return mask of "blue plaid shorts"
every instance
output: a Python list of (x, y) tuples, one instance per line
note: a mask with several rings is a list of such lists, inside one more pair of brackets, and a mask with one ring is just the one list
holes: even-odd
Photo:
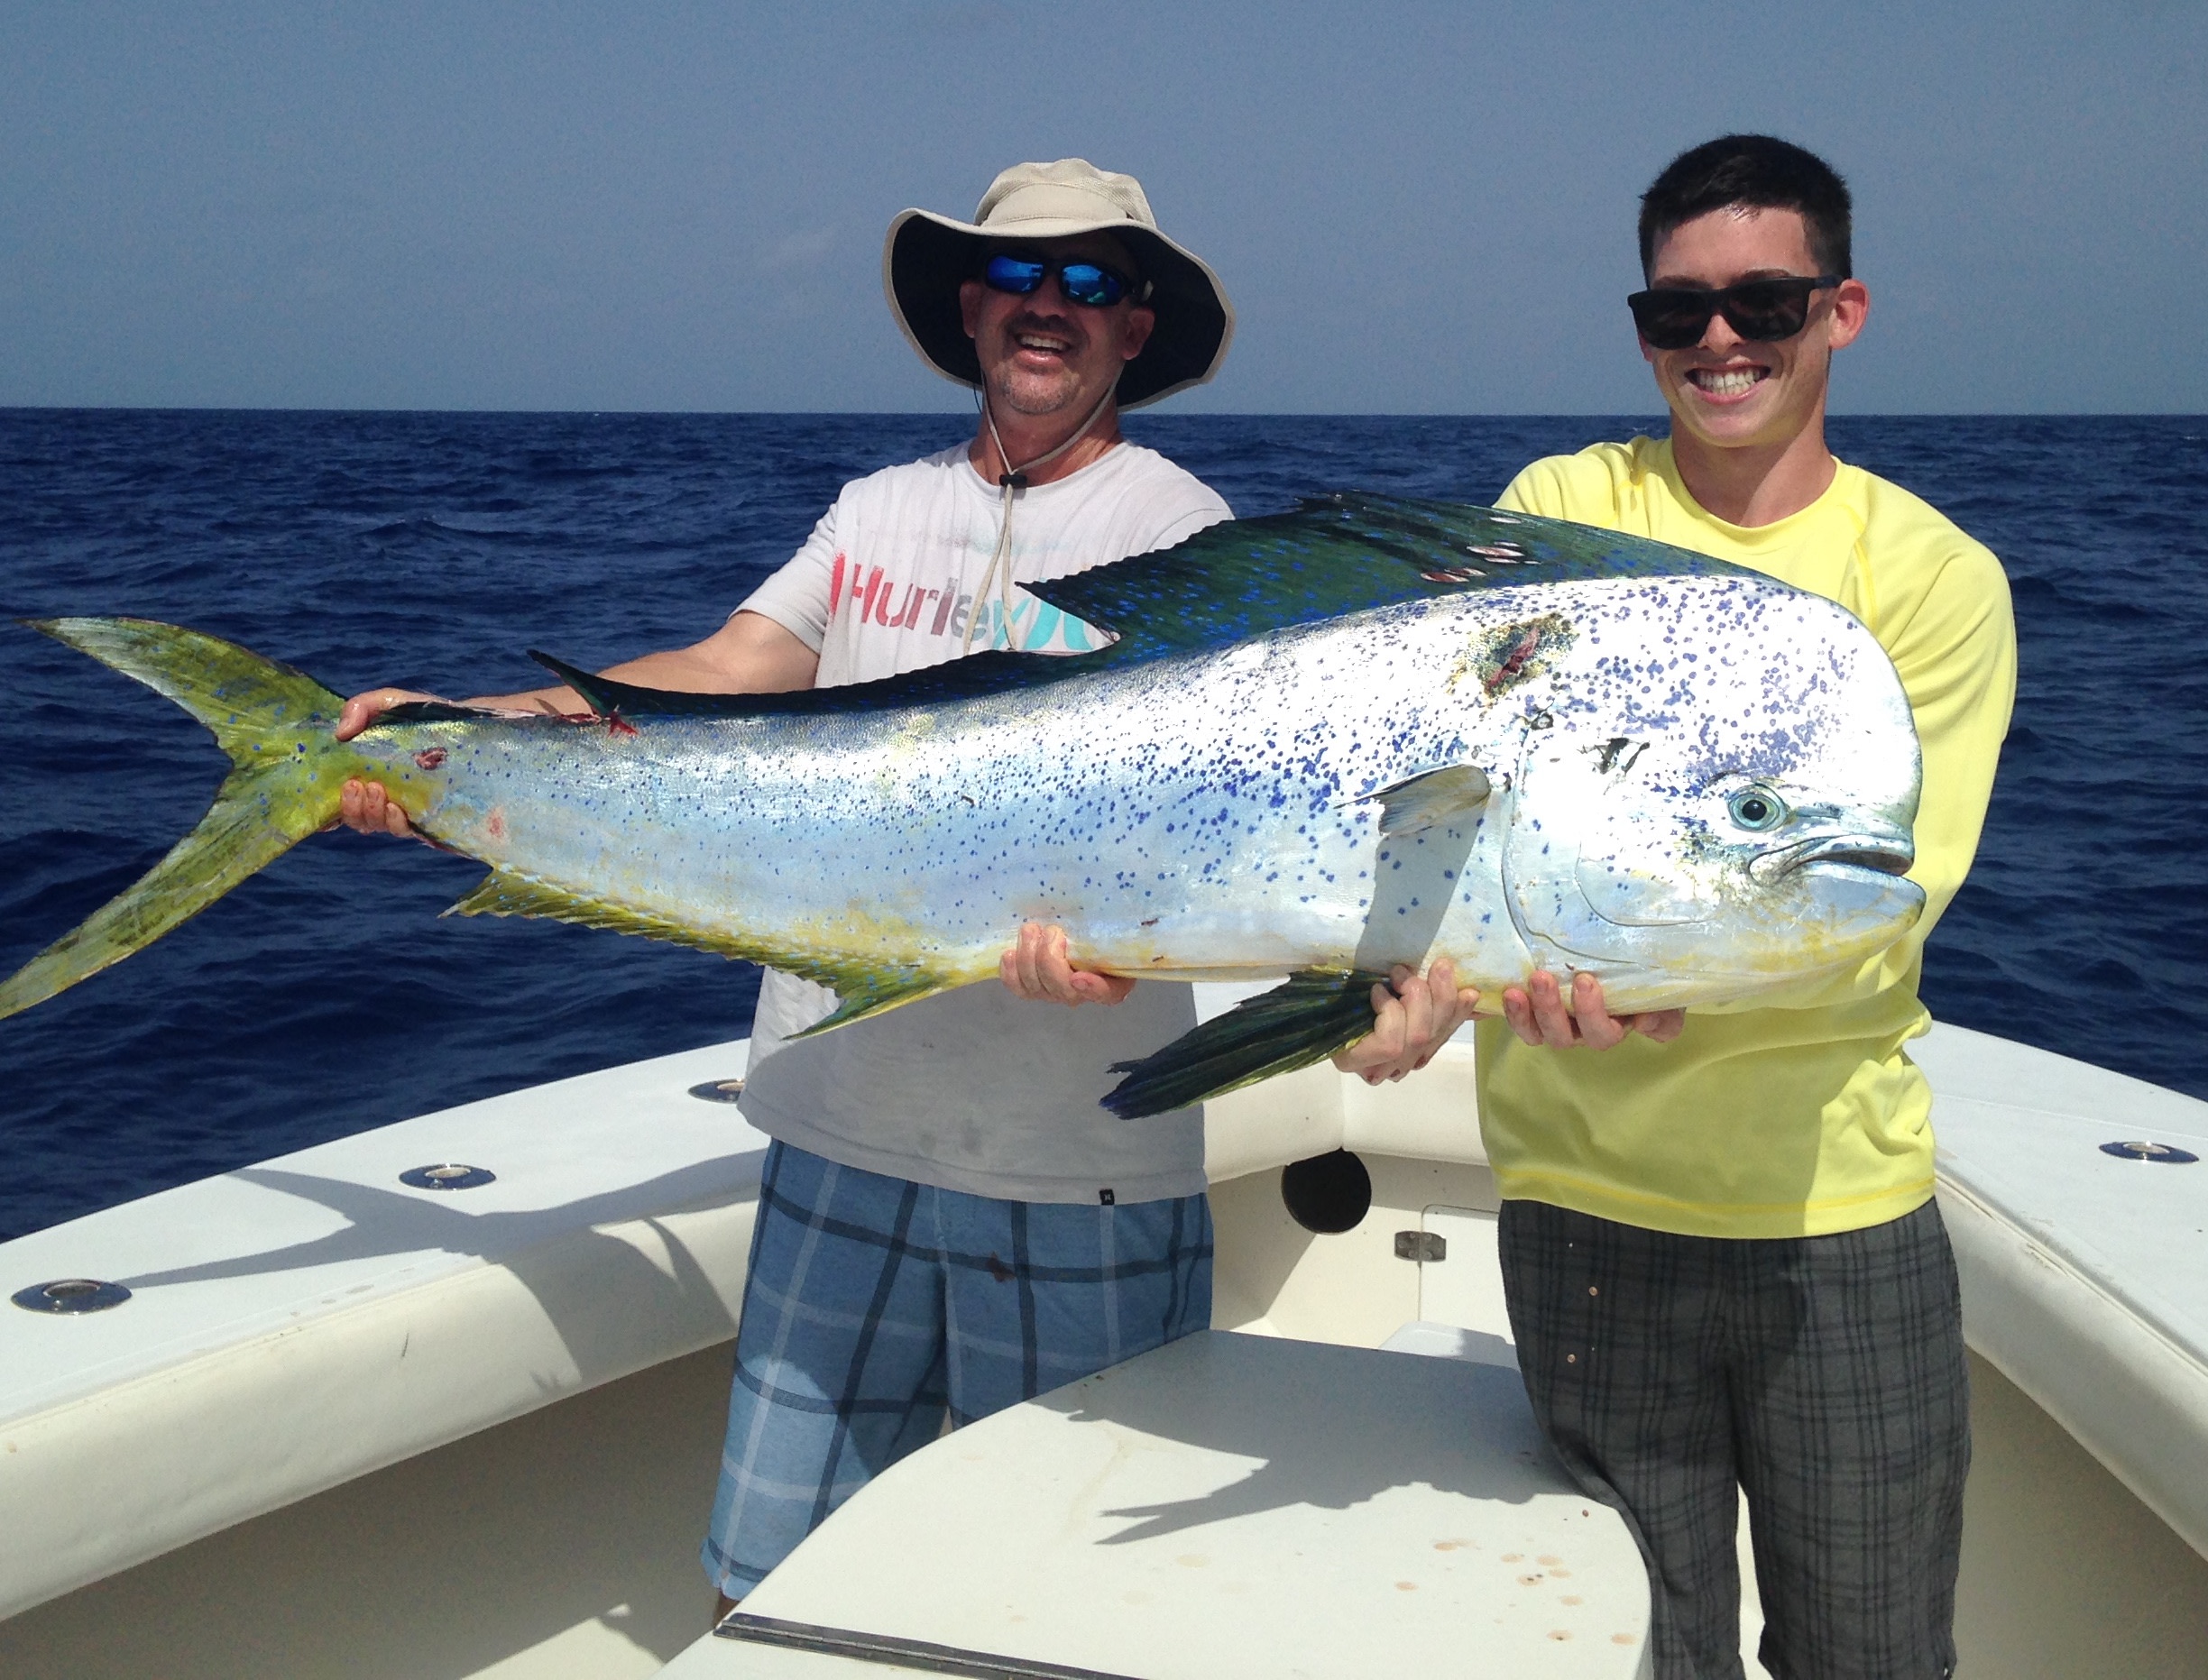
[(945, 1418), (961, 1426), (1208, 1326), (1214, 1235), (1204, 1195), (1121, 1205), (1026, 1203), (952, 1191), (842, 1166), (776, 1142), (765, 1161), (718, 1490), (701, 1561), (723, 1594), (739, 1599), (869, 1479), (940, 1434)]

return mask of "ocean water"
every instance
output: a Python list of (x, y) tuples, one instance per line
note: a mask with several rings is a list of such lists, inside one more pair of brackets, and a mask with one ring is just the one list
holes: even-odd
[[(536, 684), (529, 646), (591, 666), (701, 636), (794, 549), (845, 478), (958, 441), (972, 424), (960, 416), (599, 416), (0, 410), (0, 610), (7, 617), (126, 612), (198, 626), (303, 667), (343, 693), (390, 681), (460, 695)], [(438, 917), (480, 869), (424, 848), (341, 833), (315, 837), (149, 950), (0, 1027), (0, 1238), (314, 1142), (470, 1098), (743, 1033), (756, 996), (755, 970), (700, 953), (546, 923)], [(2208, 792), (2208, 418), (2093, 417), (1848, 418), (1832, 427), (1837, 452), (1925, 495), (2003, 555), (2013, 582), (2022, 643), (2022, 690), (1976, 871), (1929, 944), (1925, 990), (1937, 1014), (2208, 1097), (2208, 908), (2200, 858)], [(0, 623), (7, 719), (0, 757), (0, 973), (10, 970), (142, 873), (202, 814), (225, 763), (198, 725), (164, 701), (31, 631)], [(1623, 418), (1175, 417), (1135, 416), (1127, 428), (1214, 483), (1246, 515), (1338, 487), (1488, 501), (1525, 460), (1651, 427)]]

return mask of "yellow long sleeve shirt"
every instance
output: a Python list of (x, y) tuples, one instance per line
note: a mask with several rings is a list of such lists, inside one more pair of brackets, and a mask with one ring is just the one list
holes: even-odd
[(1923, 941), (1961, 885), (1975, 850), (2015, 691), (2015, 638), (2007, 580), (1992, 554), (1911, 493), (1845, 463), (1815, 504), (1774, 525), (1743, 528), (1699, 508), (1678, 474), (1670, 442), (1639, 438), (1536, 462), (1516, 477), (1498, 506), (1645, 536), (1736, 563), (1838, 601), (1864, 620), (1896, 665), (1910, 703), (1924, 759), (1912, 878), (1927, 894), (1925, 913), (1904, 940), (1848, 977), (1728, 1005), (1690, 1010), (1681, 1037), (1665, 1046), (1634, 1036), (1611, 1051), (1527, 1048), (1498, 1021), (1481, 1021), (1476, 1032), (1482, 1131), (1503, 1196), (1549, 1202), (1625, 1224), (1689, 1235), (1749, 1238), (1818, 1235), (1880, 1224), (1908, 1213), (1932, 1196), (1934, 1164), (1928, 1086), (1902, 1047), (1930, 1024), (1918, 994)]

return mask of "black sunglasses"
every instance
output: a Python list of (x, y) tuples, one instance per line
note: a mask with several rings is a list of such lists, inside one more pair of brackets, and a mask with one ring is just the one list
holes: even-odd
[(1086, 259), (1045, 260), (998, 253), (989, 257), (982, 278), (991, 289), (1009, 294), (1028, 295), (1038, 289), (1046, 277), (1055, 272), (1062, 293), (1072, 303), (1097, 308), (1111, 307), (1137, 289), (1136, 282), (1111, 267)]
[(1626, 298), (1641, 336), (1654, 349), (1668, 351), (1688, 349), (1701, 343), (1713, 316), (1721, 314), (1738, 336), (1752, 342), (1776, 342), (1799, 334), (1806, 326), (1810, 299), (1815, 290), (1839, 286), (1845, 276), (1821, 275), (1814, 277), (1781, 277), (1745, 280), (1723, 289), (1664, 288), (1642, 290)]

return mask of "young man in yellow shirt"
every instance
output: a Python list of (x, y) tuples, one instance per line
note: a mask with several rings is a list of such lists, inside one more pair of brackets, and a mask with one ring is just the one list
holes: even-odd
[(1929, 1089), (1903, 1048), (1930, 1024), (1918, 994), (1923, 941), (1961, 884), (1975, 849), (2014, 693), (2014, 634), (2006, 581), (1994, 555), (1909, 492), (1834, 459), (1823, 433), (1831, 355), (1863, 330), (1870, 295), (1850, 271), (1850, 197), (1838, 175), (1807, 151), (1765, 136), (1728, 136), (1682, 154), (1644, 195), (1639, 233), (1647, 289), (1631, 298), (1642, 346), (1671, 414), (1671, 433), (1533, 463), (1510, 485), (1501, 506), (1644, 535), (1742, 564), (1840, 601), (1866, 621), (1900, 669), (1924, 750), (1914, 868), (1927, 906), (1908, 938), (1845, 979), (1731, 1007), (1613, 1019), (1587, 976), (1568, 994), (1541, 974), (1477, 1029), (1482, 1126), (1503, 1198), (1502, 1253), (1510, 1310), (1529, 1392), (1545, 1431), (1584, 1486), (1624, 1512), (1650, 1563), (1659, 1680), (1740, 1675), (1734, 1488), (1745, 1490), (1766, 1626), (1760, 1658), (1778, 1679), (1931, 1680), (1953, 1670), (1953, 1602), (1969, 1447), (1966, 1375), (1955, 1270), (1935, 1202)]

